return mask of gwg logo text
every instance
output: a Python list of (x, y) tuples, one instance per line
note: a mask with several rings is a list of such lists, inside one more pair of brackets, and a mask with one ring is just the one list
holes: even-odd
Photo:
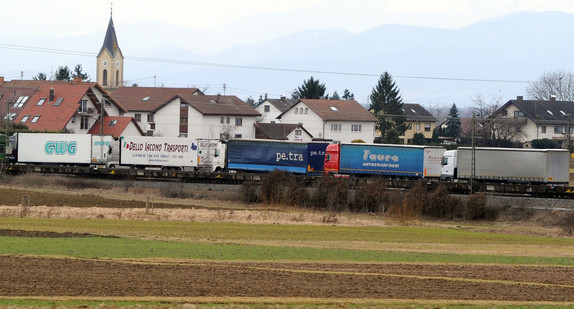
[(65, 154), (71, 155), (75, 155), (77, 151), (77, 142), (75, 141), (67, 142), (69, 141), (49, 141), (47, 142), (46, 142), (44, 150), (47, 155), (67, 155)]

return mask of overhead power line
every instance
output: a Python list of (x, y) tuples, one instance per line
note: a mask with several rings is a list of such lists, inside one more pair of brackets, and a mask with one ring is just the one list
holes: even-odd
[[(287, 72), (293, 72), (319, 74), (342, 75), (349, 76), (372, 77), (379, 77), (381, 73), (367, 73), (345, 72), (286, 68), (259, 66), (241, 65), (192, 61), (132, 56), (126, 56), (125, 59), (135, 61), (155, 63), (177, 64), (182, 65), (201, 66), (240, 69), (257, 70)], [(516, 80), (494, 79), (462, 78), (448, 77), (425, 76), (397, 75), (393, 75), (391, 75), (395, 78), (434, 80), (470, 82), (482, 82), (505, 83), (519, 83), (526, 84), (531, 82), (529, 81)], [(19, 50), (23, 51), (47, 53), (93, 57), (97, 57), (96, 53), (65, 50), (29, 46), (5, 44), (0, 44), (0, 48), (4, 49)]]

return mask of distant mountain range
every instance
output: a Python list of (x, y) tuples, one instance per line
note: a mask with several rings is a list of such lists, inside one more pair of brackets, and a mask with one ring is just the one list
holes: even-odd
[[(359, 34), (338, 30), (308, 31), (278, 38), (267, 37), (242, 41), (242, 35), (254, 24), (237, 24), (224, 28), (202, 32), (160, 23), (144, 23), (121, 25), (114, 19), (121, 49), (125, 56), (125, 79), (142, 86), (197, 87), (211, 94), (224, 93), (236, 95), (244, 100), (251, 96), (255, 99), (266, 93), (271, 98), (288, 95), (312, 75), (325, 84), (328, 92), (350, 90), (359, 102), (365, 104), (381, 73), (387, 71), (392, 74), (406, 102), (430, 106), (447, 105), (469, 106), (478, 94), (488, 100), (495, 96), (505, 102), (519, 95), (526, 95), (527, 81), (534, 81), (544, 72), (557, 70), (574, 71), (574, 40), (570, 39), (569, 31), (574, 28), (574, 15), (556, 12), (521, 12), (479, 22), (460, 29), (442, 29), (391, 24), (381, 26)], [(26, 79), (39, 72), (49, 73), (60, 65), (76, 66), (79, 62), (95, 81), (95, 56), (102, 44), (106, 25), (102, 25), (102, 32), (70, 38), (41, 38), (0, 36), (5, 44), (60, 50), (40, 53), (3, 48), (0, 73), (8, 79), (18, 78), (22, 70)], [(93, 53), (89, 57), (60, 51), (77, 51)], [(266, 23), (259, 27), (274, 27)]]

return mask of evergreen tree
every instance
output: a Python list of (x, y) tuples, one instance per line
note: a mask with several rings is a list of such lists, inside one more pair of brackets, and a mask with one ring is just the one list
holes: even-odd
[(354, 100), (354, 94), (350, 93), (351, 92), (347, 89), (345, 89), (342, 97), (343, 100)]
[(309, 80), (304, 81), (303, 85), (293, 92), (292, 99), (320, 99), (324, 97), (326, 89), (325, 85), (320, 83), (319, 80), (316, 80), (311, 76)]
[(455, 103), (453, 103), (453, 104), (449, 111), (447, 121), (445, 122), (446, 126), (445, 135), (449, 137), (455, 138), (459, 137), (462, 130), (460, 118), (458, 108), (457, 108)]
[(401, 139), (399, 138), (400, 134), (399, 133), (395, 128), (392, 128), (388, 130), (386, 135), (382, 141), (387, 144), (401, 144)]
[(39, 72), (41, 73), (39, 73), (34, 76), (33, 75), (33, 80), (47, 80), (47, 77), (45, 73)]
[(423, 133), (419, 132), (413, 135), (412, 144), (415, 145), (425, 145), (426, 143), (426, 139)]
[(254, 99), (251, 96), (247, 98), (246, 101), (247, 104), (253, 107), (257, 106), (257, 105)]
[(340, 100), (340, 97), (338, 93), (336, 92), (338, 91), (334, 91), (332, 96), (328, 99), (333, 100)]
[(62, 81), (70, 81), (71, 79), (71, 73), (68, 67), (66, 66), (59, 66), (57, 71), (55, 75), (55, 80)]
[(77, 78), (81, 78), (82, 81), (89, 81), (89, 75), (86, 73), (82, 72), (82, 68), (81, 64), (77, 64), (75, 68), (74, 67), (74, 72), (72, 75), (72, 77)]
[(369, 109), (379, 120), (377, 124), (377, 128), (381, 133), (382, 140), (388, 142), (387, 134), (389, 133), (392, 128), (398, 135), (397, 136), (403, 135), (407, 127), (405, 123), (406, 119), (403, 109), (403, 102), (398, 90), (391, 76), (387, 71), (380, 78), (377, 84), (370, 95), (371, 104)]

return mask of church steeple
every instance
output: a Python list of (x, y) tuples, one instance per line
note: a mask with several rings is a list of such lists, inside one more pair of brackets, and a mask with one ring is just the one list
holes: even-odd
[(110, 18), (103, 44), (97, 56), (97, 82), (105, 88), (112, 89), (123, 86), (123, 68), (124, 58), (118, 43), (111, 12), (110, 13)]

